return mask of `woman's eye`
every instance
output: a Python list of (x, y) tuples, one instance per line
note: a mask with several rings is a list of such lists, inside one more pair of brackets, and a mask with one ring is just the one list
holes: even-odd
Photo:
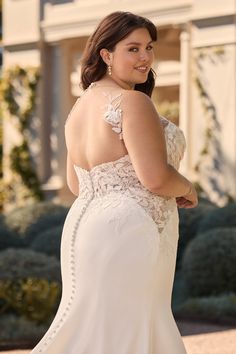
[(138, 48), (137, 47), (133, 47), (128, 49), (130, 50), (128, 51), (134, 52), (138, 52)]
[[(132, 52), (138, 52), (139, 50), (139, 48), (137, 47), (133, 47), (129, 48), (129, 51)], [(146, 50), (150, 51), (154, 48), (153, 47), (152, 45), (148, 45), (146, 48)]]

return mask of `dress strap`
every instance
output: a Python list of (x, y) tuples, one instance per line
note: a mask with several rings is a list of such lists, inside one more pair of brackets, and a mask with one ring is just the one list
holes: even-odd
[(104, 94), (108, 99), (108, 103), (106, 106), (106, 110), (104, 116), (104, 120), (108, 123), (112, 125), (112, 129), (115, 133), (119, 134), (119, 138), (122, 140), (123, 139), (122, 124), (122, 116), (123, 112), (120, 106), (122, 94), (121, 93), (117, 95), (114, 97), (110, 94), (104, 93)]

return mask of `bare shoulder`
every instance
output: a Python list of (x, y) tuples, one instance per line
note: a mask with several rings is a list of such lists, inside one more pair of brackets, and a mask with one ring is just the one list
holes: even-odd
[(134, 100), (137, 99), (141, 99), (149, 101), (151, 101), (150, 97), (146, 94), (143, 92), (136, 90), (123, 90), (124, 96), (124, 97), (128, 97), (134, 99)]
[(153, 106), (153, 103), (150, 97), (144, 93), (140, 91), (132, 90), (124, 90), (123, 93), (123, 98), (122, 100), (123, 104), (127, 105), (127, 107), (132, 106), (135, 104), (135, 106), (139, 107), (139, 108), (143, 106)]
[(133, 91), (125, 91), (123, 95), (122, 102), (123, 113), (126, 120), (130, 120), (131, 121), (134, 119), (139, 120), (139, 118), (146, 117), (146, 123), (148, 123), (148, 121), (155, 121), (155, 122), (159, 121), (159, 116), (153, 103), (150, 97), (144, 93), (139, 91), (131, 90)]

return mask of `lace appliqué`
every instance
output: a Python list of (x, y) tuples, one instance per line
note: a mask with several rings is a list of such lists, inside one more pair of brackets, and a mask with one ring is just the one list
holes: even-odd
[(122, 113), (123, 113), (120, 107), (121, 98), (122, 94), (116, 95), (118, 96), (113, 97), (109, 94), (104, 93), (104, 95), (108, 98), (109, 102), (106, 109), (104, 116), (104, 120), (108, 123), (112, 125), (112, 130), (118, 134), (120, 139), (123, 139), (122, 128)]

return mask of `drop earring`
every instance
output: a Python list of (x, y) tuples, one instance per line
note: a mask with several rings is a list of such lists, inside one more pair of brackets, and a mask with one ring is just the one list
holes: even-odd
[(112, 74), (112, 69), (111, 65), (108, 65), (108, 73), (110, 77)]

